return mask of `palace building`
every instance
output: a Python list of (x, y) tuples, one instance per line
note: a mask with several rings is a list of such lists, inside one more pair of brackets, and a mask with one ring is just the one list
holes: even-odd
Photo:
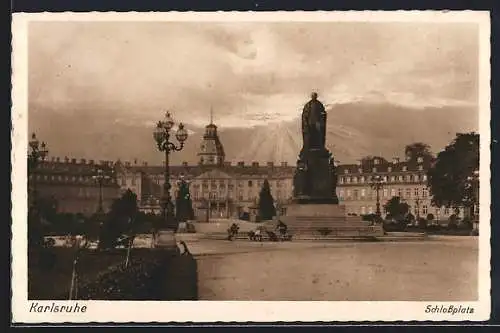
[[(244, 213), (249, 213), (257, 207), (259, 195), (263, 183), (267, 178), (275, 202), (281, 214), (285, 212), (284, 208), (292, 197), (295, 166), (290, 166), (285, 162), (278, 163), (268, 162), (262, 165), (257, 162), (246, 163), (242, 161), (235, 163), (226, 161), (223, 145), (217, 132), (217, 126), (212, 121), (206, 126), (198, 154), (198, 163), (192, 166), (185, 162), (180, 165), (170, 166), (171, 197), (174, 204), (179, 182), (182, 178), (189, 183), (194, 208), (198, 219), (205, 220), (217, 218), (236, 218)], [(108, 210), (112, 201), (129, 188), (137, 194), (140, 210), (144, 212), (161, 213), (160, 202), (163, 192), (165, 166), (152, 166), (145, 163), (132, 162), (89, 161), (66, 158), (62, 160), (55, 158), (41, 163), (32, 177), (36, 177), (37, 189), (42, 196), (53, 196), (59, 202), (59, 212), (79, 212), (89, 215), (97, 211), (100, 187), (94, 176), (99, 168), (111, 176), (103, 184), (102, 189), (104, 210)], [(337, 194), (340, 204), (346, 205), (347, 214), (365, 215), (376, 212), (376, 191), (372, 186), (374, 175), (380, 176), (384, 183), (379, 190), (380, 208), (385, 217), (384, 204), (394, 196), (398, 196), (409, 205), (413, 214), (425, 218), (430, 212), (438, 219), (444, 220), (454, 213), (451, 209), (433, 207), (427, 186), (426, 173), (432, 162), (420, 158), (415, 161), (401, 161), (397, 158), (388, 161), (381, 157), (366, 158), (357, 164), (341, 164), (336, 166), (338, 179)]]
[[(190, 183), (190, 191), (195, 211), (200, 219), (237, 217), (246, 212), (250, 213), (251, 208), (255, 208), (263, 182), (267, 179), (270, 183), (271, 191), (278, 206), (288, 201), (292, 193), (294, 167), (288, 166), (285, 161), (276, 166), (272, 161), (260, 166), (256, 161), (246, 165), (243, 161), (236, 163), (226, 162), (224, 149), (217, 132), (217, 127), (212, 121), (206, 127), (198, 154), (198, 162), (195, 166), (184, 163), (179, 166), (170, 166), (171, 197), (174, 203), (177, 192), (178, 182), (182, 179)], [(164, 174), (165, 166), (150, 166), (146, 163), (141, 164), (126, 162), (116, 164), (118, 183), (123, 190), (130, 189), (136, 193), (140, 201), (139, 205), (142, 211), (160, 213), (160, 200), (163, 193)]]
[[(93, 159), (88, 161), (84, 159), (78, 160), (66, 157), (62, 160), (58, 157), (53, 157), (40, 163), (29, 176), (28, 185), (31, 190), (34, 185), (39, 196), (44, 197), (52, 197), (57, 201), (58, 211), (64, 213), (81, 213), (87, 216), (94, 214), (98, 210), (100, 190), (102, 190), (103, 207), (104, 211), (108, 211), (113, 200), (119, 196), (120, 188), (117, 183), (113, 170), (113, 162), (107, 161), (102, 161), (95, 163)], [(104, 177), (101, 188), (95, 177), (98, 170), (102, 170)]]

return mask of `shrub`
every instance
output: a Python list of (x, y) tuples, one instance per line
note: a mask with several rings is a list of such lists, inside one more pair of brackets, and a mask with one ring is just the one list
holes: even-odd
[(333, 231), (329, 228), (328, 228), (324, 227), (326, 228), (321, 228), (317, 230), (320, 234), (320, 235), (325, 236), (327, 236)]
[(428, 220), (425, 219), (421, 217), (421, 218), (418, 219), (417, 224), (418, 222), (418, 227), (422, 229), (426, 229), (427, 227)]
[(82, 283), (78, 290), (78, 299), (91, 300), (149, 300), (162, 299), (163, 295), (162, 289), (164, 285), (165, 272), (172, 254), (167, 253), (161, 251), (155, 251), (157, 255), (145, 257), (139, 257), (131, 258), (127, 267), (122, 263), (113, 266), (98, 275), (96, 279)]
[(186, 231), (189, 233), (196, 233), (196, 229), (193, 223), (189, 222), (187, 222), (186, 225)]

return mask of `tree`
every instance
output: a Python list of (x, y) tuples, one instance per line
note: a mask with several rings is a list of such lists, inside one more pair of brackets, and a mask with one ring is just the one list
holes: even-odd
[(137, 196), (129, 189), (119, 198), (114, 200), (110, 211), (107, 215), (106, 220), (101, 231), (99, 239), (99, 248), (104, 249), (116, 247), (117, 240), (122, 234), (127, 234), (132, 238), (135, 234), (137, 220), (136, 215), (138, 211), (137, 200)]
[(405, 156), (408, 161), (413, 162), (415, 163), (419, 157), (422, 157), (424, 163), (429, 163), (434, 158), (429, 145), (426, 144), (421, 142), (416, 142), (411, 144), (410, 144), (405, 147)]
[(185, 180), (181, 180), (179, 184), (179, 188), (176, 199), (176, 218), (178, 222), (185, 222), (190, 219), (194, 219), (194, 211), (192, 206), (192, 202), (189, 189), (189, 185)]
[(269, 220), (273, 218), (276, 214), (276, 209), (274, 205), (274, 200), (271, 193), (269, 183), (267, 179), (264, 182), (259, 195), (259, 215), (262, 220)]
[(409, 206), (407, 203), (401, 202), (401, 198), (397, 196), (396, 196), (388, 200), (384, 207), (390, 216), (399, 221), (401, 220), (408, 214), (409, 210)]
[(469, 206), (471, 196), (469, 192), (470, 186), (468, 178), (473, 176), (474, 170), (479, 169), (479, 134), (473, 132), (469, 133), (457, 133), (456, 138), (438, 154), (437, 158), (434, 164), (428, 171), (428, 184), (432, 198), (432, 204), (438, 207), (444, 206), (454, 208), (456, 212), (459, 206)]

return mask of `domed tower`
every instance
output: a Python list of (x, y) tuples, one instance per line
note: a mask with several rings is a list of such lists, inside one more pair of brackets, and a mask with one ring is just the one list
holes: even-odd
[(217, 130), (217, 126), (213, 122), (213, 115), (211, 109), (210, 114), (210, 124), (205, 127), (205, 132), (198, 154), (198, 160), (200, 165), (221, 165), (224, 163), (225, 155), (223, 146), (218, 136)]

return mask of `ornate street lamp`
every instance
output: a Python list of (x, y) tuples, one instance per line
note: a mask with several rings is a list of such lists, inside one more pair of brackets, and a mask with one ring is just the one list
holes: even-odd
[(479, 170), (475, 169), (472, 176), (468, 176), (466, 185), (467, 195), (467, 200), (470, 206), (470, 215), (471, 221), (474, 225), (474, 229), (477, 230), (478, 228), (478, 217), (476, 217), (476, 210), (479, 204)]
[[(31, 219), (32, 227), (38, 228), (40, 227), (40, 223), (37, 204), (37, 182), (36, 178), (37, 174), (36, 170), (41, 161), (42, 163), (48, 154), (48, 150), (46, 146), (45, 142), (40, 143), (37, 138), (35, 133), (33, 133), (29, 142), (29, 146), (31, 149), (28, 155), (28, 172), (31, 177), (31, 185), (32, 189), (31, 193), (32, 199), (30, 203), (30, 211), (29, 218)], [(37, 242), (40, 240), (30, 237), (30, 240)], [(35, 237), (37, 233), (31, 235)]]
[(30, 153), (28, 155), (28, 172), (32, 177), (32, 181), (33, 199), (35, 199), (36, 191), (36, 169), (41, 161), (42, 163), (48, 154), (48, 150), (45, 142), (40, 143), (37, 138), (35, 133), (33, 133), (29, 142), (29, 145), (31, 149)]
[(385, 186), (386, 182), (386, 180), (379, 175), (375, 175), (372, 179), (371, 188), (375, 190), (376, 192), (376, 215), (381, 218), (380, 203), (380, 190)]
[(175, 233), (176, 223), (174, 223), (174, 218), (173, 207), (170, 192), (171, 187), (170, 180), (169, 157), (170, 153), (174, 151), (179, 151), (183, 149), (184, 144), (188, 137), (188, 133), (181, 122), (179, 124), (175, 136), (179, 143), (178, 147), (172, 142), (170, 140), (171, 131), (174, 125), (174, 122), (171, 116), (170, 112), (166, 112), (164, 120), (159, 121), (153, 134), (154, 139), (156, 142), (158, 150), (165, 153), (164, 187), (163, 192), (162, 202), (161, 202), (163, 218), (167, 229), (172, 228)]
[(97, 214), (101, 215), (104, 213), (103, 204), (103, 185), (107, 180), (108, 182), (111, 178), (109, 175), (105, 174), (103, 170), (100, 168), (98, 168), (95, 175), (91, 177), (98, 183), (99, 187), (99, 198), (98, 205)]

